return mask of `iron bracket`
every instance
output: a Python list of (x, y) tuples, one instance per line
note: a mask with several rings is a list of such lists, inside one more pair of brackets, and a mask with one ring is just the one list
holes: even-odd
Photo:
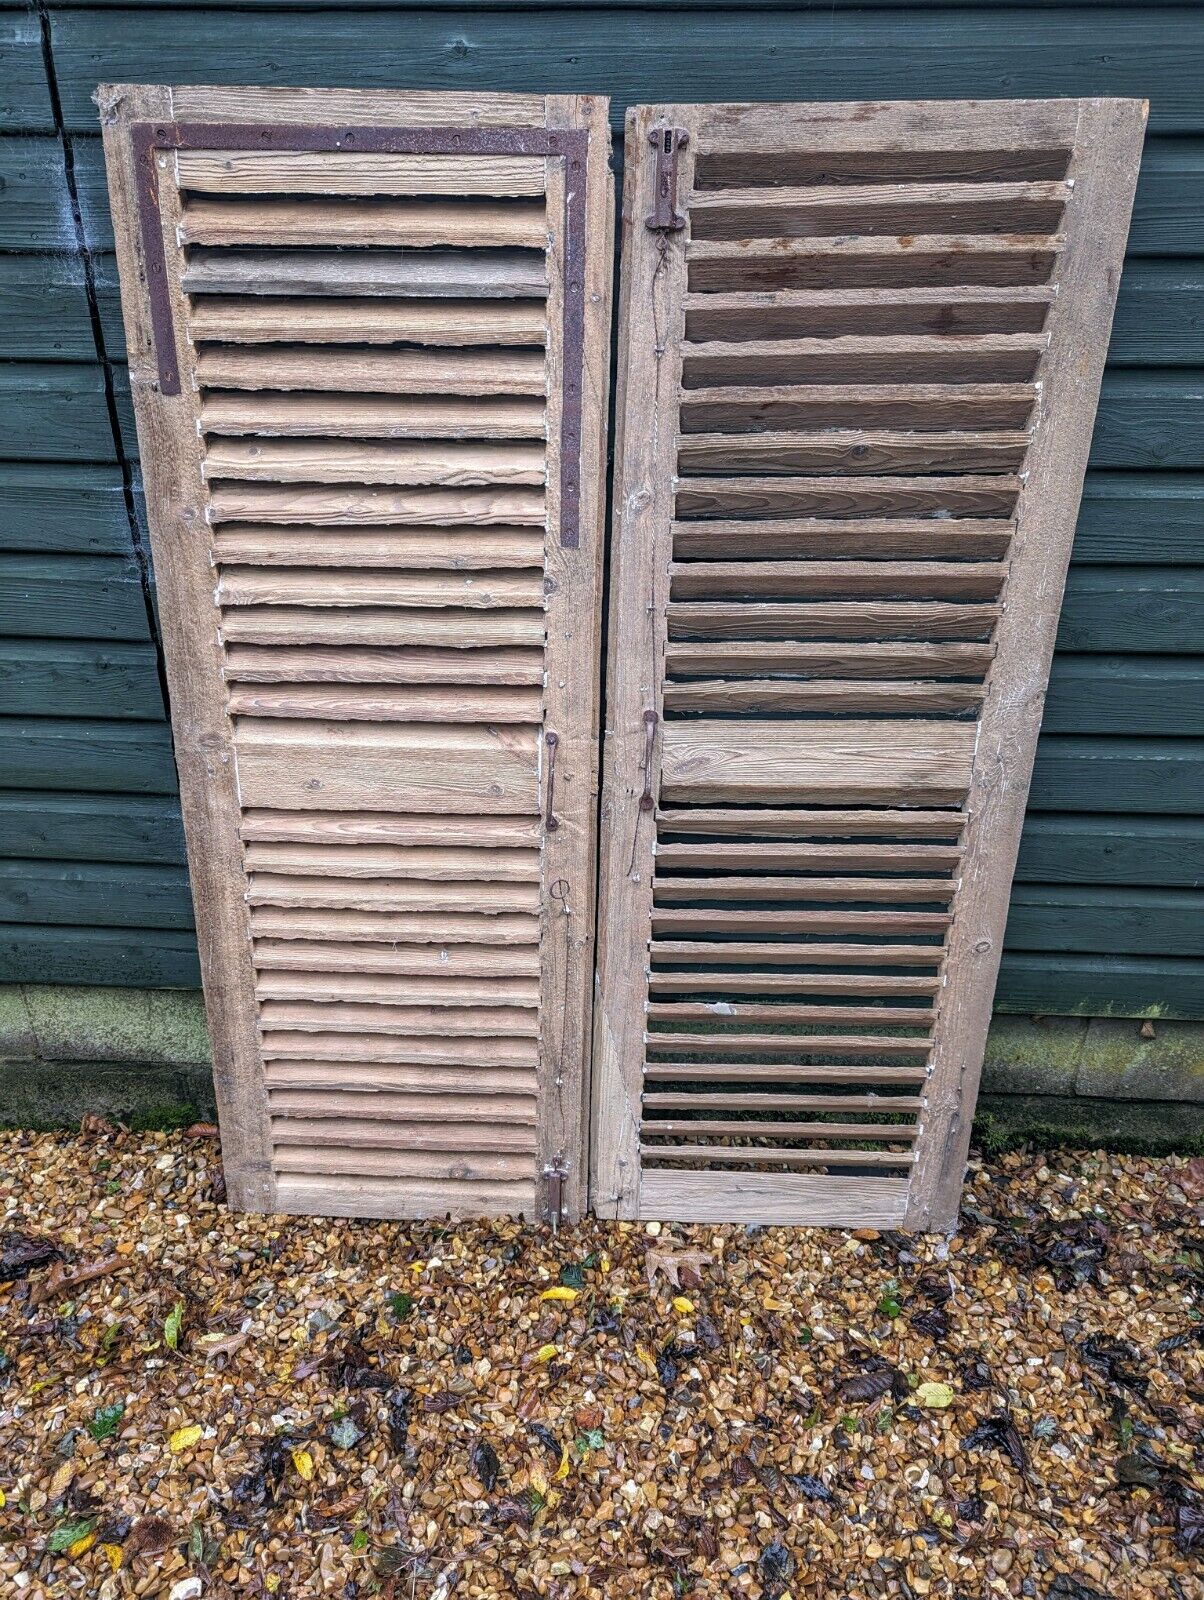
[(557, 1157), (543, 1168), (543, 1174), (546, 1185), (546, 1214), (554, 1235), (563, 1221), (564, 1209), (564, 1183), (569, 1171), (562, 1155)]
[(655, 152), (654, 208), (645, 220), (649, 230), (661, 232), (679, 231), (685, 227), (685, 218), (677, 210), (678, 169), (679, 153), (688, 144), (689, 134), (685, 129), (663, 126), (652, 130), (648, 138)]

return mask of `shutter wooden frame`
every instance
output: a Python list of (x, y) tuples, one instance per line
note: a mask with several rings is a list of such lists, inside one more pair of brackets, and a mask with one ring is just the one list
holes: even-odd
[[(602, 829), (591, 1196), (599, 1215), (947, 1230), (955, 1224), (1027, 790), (1127, 232), (1147, 108), (1139, 101), (640, 106), (628, 114)], [(890, 900), (840, 877), (867, 868), (857, 840), (885, 834), (897, 872), (928, 840), (942, 880), (893, 894), (898, 932), (942, 944), (911, 947), (920, 977), (928, 973), (932, 1017), (888, 1077), (874, 1062), (888, 1054), (872, 1032), (876, 1001), (846, 1011), (867, 1036), (812, 1049), (741, 1020), (747, 1061), (700, 1018), (743, 959), (735, 994), (756, 1002), (861, 999), (899, 989), (906, 945), (868, 990), (852, 978), (765, 974), (787, 936), (772, 901), (749, 915), (743, 957), (715, 958), (716, 911), (700, 908), (681, 951), (653, 941), (654, 892), (687, 901), (691, 833), (718, 841), (709, 856), (736, 875), (743, 815), (722, 807), (759, 801), (758, 862), (748, 872), (785, 868), (831, 873), (809, 898), (839, 905)], [(933, 683), (894, 688), (882, 682), (881, 710), (968, 705), (966, 680), (982, 682), (977, 722), (856, 721), (863, 680), (899, 672), (876, 664), (896, 646), (873, 645), (872, 604), (824, 607), (825, 595), (848, 594), (836, 557), (887, 557), (908, 516), (930, 520), (952, 559), (973, 557), (977, 529), (982, 573), (949, 568), (959, 602), (981, 580), (981, 603), (959, 612)], [(860, 1089), (906, 1089), (910, 1131), (898, 1139), (841, 1146), (828, 1121), (767, 1136), (809, 1147), (785, 1163), (746, 1144), (665, 1160), (662, 1139), (689, 1139), (690, 1113), (712, 1119), (724, 1099), (691, 1100), (700, 1079), (736, 1087), (749, 1109), (709, 1139), (757, 1133), (785, 1096), (750, 1091), (836, 1087), (840, 1096), (806, 1095), (829, 1118), (857, 1093), (863, 1116), (886, 1102)], [(675, 645), (671, 704), (665, 704), (671, 583), (690, 634), (688, 601), (707, 594), (736, 535), (745, 554), (742, 600), (780, 598), (785, 565), (778, 540), (798, 557), (790, 597), (820, 602), (770, 621), (712, 627), (710, 649)], [(805, 683), (785, 693), (777, 683), (753, 685), (772, 715), (783, 704), (815, 719), (792, 741), (781, 722), (721, 721), (725, 706), (756, 710), (755, 694), (731, 673), (765, 677), (791, 658)], [(931, 622), (909, 632), (890, 586), (870, 578), (879, 633), (904, 639), (933, 635)], [(953, 612), (901, 561), (891, 577), (898, 602), (928, 594), (930, 618)], [(672, 1056), (672, 1030), (693, 1026), (645, 1107), (647, 1055)], [(1008, 380), (1023, 377), (1040, 331), (1025, 433)], [(795, 939), (851, 937), (838, 914)], [(875, 966), (831, 943), (818, 964)], [(890, 1143), (908, 1144), (893, 1171), (872, 1159)], [(815, 1005), (792, 1005), (813, 1035), (824, 1013)], [(705, 603), (695, 606), (694, 636), (706, 640)], [(933, 893), (937, 910), (922, 916), (907, 907)], [(693, 1011), (651, 1001), (679, 991)], [(744, 893), (766, 895), (767, 879), (745, 879)], [(793, 1064), (835, 1053), (837, 1065)]]
[[(172, 721), (214, 1065), (228, 1191), (231, 1204), (240, 1209), (397, 1217), (457, 1213), (518, 1211), (572, 1217), (585, 1205), (587, 1186), (588, 1062), (594, 922), (598, 687), (597, 658), (603, 544), (613, 207), (606, 100), (596, 96), (462, 95), (352, 91), (111, 85), (98, 91), (118, 254), (123, 307), (171, 698)], [(206, 479), (207, 440), (196, 346), (206, 337), (195, 302), (185, 290), (180, 161), (193, 160), (184, 177), (206, 166), (202, 150), (237, 169), (239, 161), (223, 152), (249, 151), (252, 170), (257, 156), (338, 157), (342, 176), (317, 198), (382, 192), (347, 176), (349, 155), (415, 157), (419, 169), (427, 158), (467, 158), (477, 171), (498, 175), (491, 158), (507, 160), (522, 178), (502, 195), (539, 194), (545, 209), (544, 223), (522, 222), (523, 243), (543, 251), (547, 287), (512, 287), (510, 295), (535, 294), (542, 301), (547, 336), (521, 338), (544, 345), (544, 385), (538, 396), (546, 417), (542, 428), (544, 513), (537, 526), (544, 541), (542, 570), (523, 560), (498, 557), (501, 565), (525, 566), (538, 576), (519, 585), (502, 571), (484, 573), (499, 596), (523, 594), (508, 603), (534, 608), (515, 616), (543, 615), (542, 683), (537, 690), (500, 690), (514, 701), (534, 691), (542, 696), (537, 724), (524, 741), (507, 741), (505, 727), (484, 732), (479, 776), (462, 755), (461, 766), (483, 823), (521, 790), (521, 826), (515, 830), (502, 815), (495, 826), (502, 842), (537, 846), (539, 857), (531, 911), (538, 919), (538, 995), (534, 1049), (535, 1132), (508, 1145), (502, 1101), (483, 1093), (455, 1095), (465, 1084), (451, 1081), (464, 1068), (438, 1067), (426, 1092), (425, 1074), (409, 1067), (368, 1069), (356, 1087), (385, 1086), (391, 1070), (414, 1081), (386, 1084), (408, 1095), (401, 1125), (390, 1123), (392, 1146), (382, 1154), (374, 1125), (369, 1127), (363, 1171), (357, 1170), (356, 1134), (347, 1135), (351, 1162), (314, 1176), (295, 1168), (284, 1176), (274, 1160), (272, 1112), (260, 1036), (261, 1007), (268, 1002), (258, 991), (248, 887), (248, 851), (270, 852), (253, 823), (255, 802), (241, 806), (234, 718), (255, 709), (231, 703), (222, 606), (227, 572), (216, 549), (211, 488)], [(380, 815), (364, 816), (362, 799), (354, 806), (366, 831), (355, 839), (385, 853), (404, 843), (384, 812), (422, 811), (423, 772), (434, 772), (429, 795), (439, 796), (449, 781), (436, 735), (424, 761), (421, 738), (383, 764), (376, 791), (385, 795)], [(373, 307), (390, 306), (400, 320), (397, 328), (364, 336), (398, 344), (408, 338), (427, 349), (457, 344), (454, 322), (451, 335), (423, 333), (453, 302), (447, 296), (475, 294), (473, 268), (465, 270), (466, 286), (452, 287), (447, 274), (453, 251), (425, 258), (429, 287), (393, 288), (393, 301), (372, 300)], [(391, 535), (415, 534), (413, 544), (428, 554), (399, 558), (392, 572), (376, 561), (366, 588), (384, 604), (445, 604), (425, 594), (421, 571), (413, 582), (404, 571), (429, 557), (431, 528), (450, 519), (436, 513), (413, 528), (385, 529)], [(431, 800), (419, 844), (446, 846), (477, 843)], [(481, 1060), (501, 1059), (488, 1035), (507, 1025), (494, 1019), (508, 1014), (483, 1001), (467, 1047)], [(440, 1132), (475, 1114), (483, 1128), (492, 1104), (497, 1114), (488, 1138), (462, 1152)], [(362, 789), (371, 761), (351, 737), (342, 760), (350, 790)], [(301, 823), (325, 819), (315, 832), (302, 827), (301, 838), (338, 841), (338, 810), (302, 815)], [(523, 918), (501, 915), (491, 921), (500, 970), (506, 970), (507, 939)], [(354, 462), (335, 469), (332, 455), (310, 481), (359, 484)], [(415, 1065), (446, 1059), (438, 1032), (446, 1013), (433, 1012), (430, 1049), (415, 1051)], [(465, 479), (422, 477), (436, 444), (418, 446), (406, 459), (420, 458), (408, 482), (455, 482)], [(283, 577), (267, 584), (263, 597), (270, 602), (288, 601), (288, 557), (285, 565), (263, 570)], [(293, 807), (305, 808), (304, 789), (320, 786), (306, 777), (302, 761), (282, 764), (281, 777), (295, 764)], [(420, 1100), (435, 1136), (425, 1146), (405, 1120)], [(388, 955), (397, 937), (355, 949), (375, 951), (385, 972), (410, 970)], [(438, 391), (438, 378), (416, 384), (415, 414), (426, 413)], [(419, 423), (376, 434), (387, 440), (440, 432), (436, 425)], [(446, 916), (446, 938), (454, 948), (459, 921), (453, 884), (451, 905), (437, 897)], [(386, 785), (402, 778), (420, 798), (390, 806)], [(475, 316), (476, 343), (503, 345), (488, 316)], [(446, 586), (463, 557), (449, 553), (432, 576)], [(311, 1109), (312, 1144), (320, 1150), (331, 1128)], [(434, 643), (455, 647), (455, 626), (444, 625)], [(416, 187), (382, 191), (387, 195), (423, 196), (424, 175)], [(357, 979), (375, 1000), (386, 980)], [(359, 293), (355, 306), (367, 305), (365, 295), (389, 293), (380, 283)], [(282, 981), (280, 990), (309, 999), (304, 985)], [(347, 590), (361, 589), (349, 603), (363, 604), (365, 583), (352, 577)], [(407, 466), (376, 481), (406, 483)], [(322, 283), (320, 273), (308, 294), (340, 293)], [(328, 557), (331, 594), (337, 596), (338, 569)], [(360, 611), (369, 644), (375, 611)], [(483, 540), (501, 517), (485, 515), (480, 533)], [(532, 437), (530, 429), (512, 427), (497, 437)], [(387, 1118), (383, 1097), (374, 1094), (372, 1114)], [(250, 245), (273, 244), (270, 230), (250, 238)], [(271, 192), (252, 172), (248, 192)], [(344, 992), (333, 975), (323, 1001)], [(531, 759), (512, 779), (506, 762)], [(367, 526), (390, 520), (382, 513), (361, 518)], [(505, 768), (506, 777), (490, 789), (490, 773)], [(530, 681), (499, 671), (498, 683)], [(277, 162), (270, 183), (282, 183), (284, 168)], [(253, 320), (266, 302), (252, 301), (248, 314)], [(423, 276), (411, 251), (409, 276)], [(366, 503), (386, 490), (361, 489)], [(465, 379), (458, 392), (472, 399), (474, 391)], [(306, 293), (291, 283), (276, 292)], [(228, 324), (231, 301), (218, 306)], [(389, 719), (387, 709), (360, 713)], [(437, 196), (448, 187), (441, 178), (433, 187)], [(272, 345), (243, 344), (240, 349), (270, 349)], [(498, 418), (505, 412), (505, 401), (493, 403)], [(534, 482), (534, 466), (518, 481)], [(475, 482), (497, 482), (482, 471)], [(429, 622), (438, 612), (413, 615)], [(354, 532), (354, 515), (341, 525)], [(391, 691), (404, 705), (407, 692)], [(495, 1152), (522, 1151), (511, 1159)], [(326, 334), (331, 343), (349, 335)], [(302, 354), (322, 348), (308, 343)], [(474, 524), (467, 512), (458, 521)], [(421, 991), (426, 978), (410, 986)]]

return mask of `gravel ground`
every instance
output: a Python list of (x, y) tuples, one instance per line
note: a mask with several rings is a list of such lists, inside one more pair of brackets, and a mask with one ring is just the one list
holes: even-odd
[(960, 1232), (949, 1242), (890, 1234), (589, 1223), (560, 1233), (508, 1223), (378, 1224), (232, 1216), (225, 1210), (214, 1130), (132, 1135), (93, 1124), (81, 1136), (0, 1134), (0, 1595), (25, 1597), (382, 1596), (387, 1600), (787, 1596), (1201, 1600), (1204, 1514), (1204, 1163), (1064, 1151), (1010, 1156), (972, 1170)]

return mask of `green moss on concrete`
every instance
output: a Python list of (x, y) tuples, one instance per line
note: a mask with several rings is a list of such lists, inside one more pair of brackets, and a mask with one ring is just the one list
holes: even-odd
[(215, 1109), (211, 1078), (207, 1067), (111, 1062), (51, 1062), (27, 1060), (0, 1062), (0, 1126), (30, 1128), (41, 1131), (77, 1126), (85, 1112), (95, 1112), (142, 1131), (182, 1126), (198, 1120), (213, 1120)]
[(983, 1092), (1198, 1103), (1204, 1100), (1204, 1024), (1196, 1022), (1160, 1022), (1149, 1025), (1153, 1037), (1142, 1037), (1143, 1022), (1132, 1019), (1025, 1018), (996, 1015), (989, 1034), (983, 1078)]
[(1024, 1146), (1098, 1148), (1139, 1155), (1204, 1154), (1204, 1106), (1081, 1097), (1006, 1095), (985, 1094), (980, 1097), (974, 1122), (973, 1143), (987, 1155)]
[(0, 984), (0, 1059), (100, 1062), (157, 1062), (208, 1068), (211, 1059), (202, 996), (194, 990), (152, 990)]

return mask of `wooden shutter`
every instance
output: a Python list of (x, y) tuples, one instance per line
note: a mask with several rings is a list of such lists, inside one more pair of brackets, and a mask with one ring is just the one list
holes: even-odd
[(584, 1199), (585, 1079), (592, 956), (597, 642), (612, 233), (606, 104), (602, 99), (106, 86), (100, 100), (229, 1190), (235, 1204), (253, 1209), (389, 1216), (578, 1210)]
[(593, 1202), (602, 1214), (946, 1228), (955, 1218), (1022, 817), (1145, 124), (1138, 101), (641, 107), (628, 120), (618, 445), (595, 1051)]

